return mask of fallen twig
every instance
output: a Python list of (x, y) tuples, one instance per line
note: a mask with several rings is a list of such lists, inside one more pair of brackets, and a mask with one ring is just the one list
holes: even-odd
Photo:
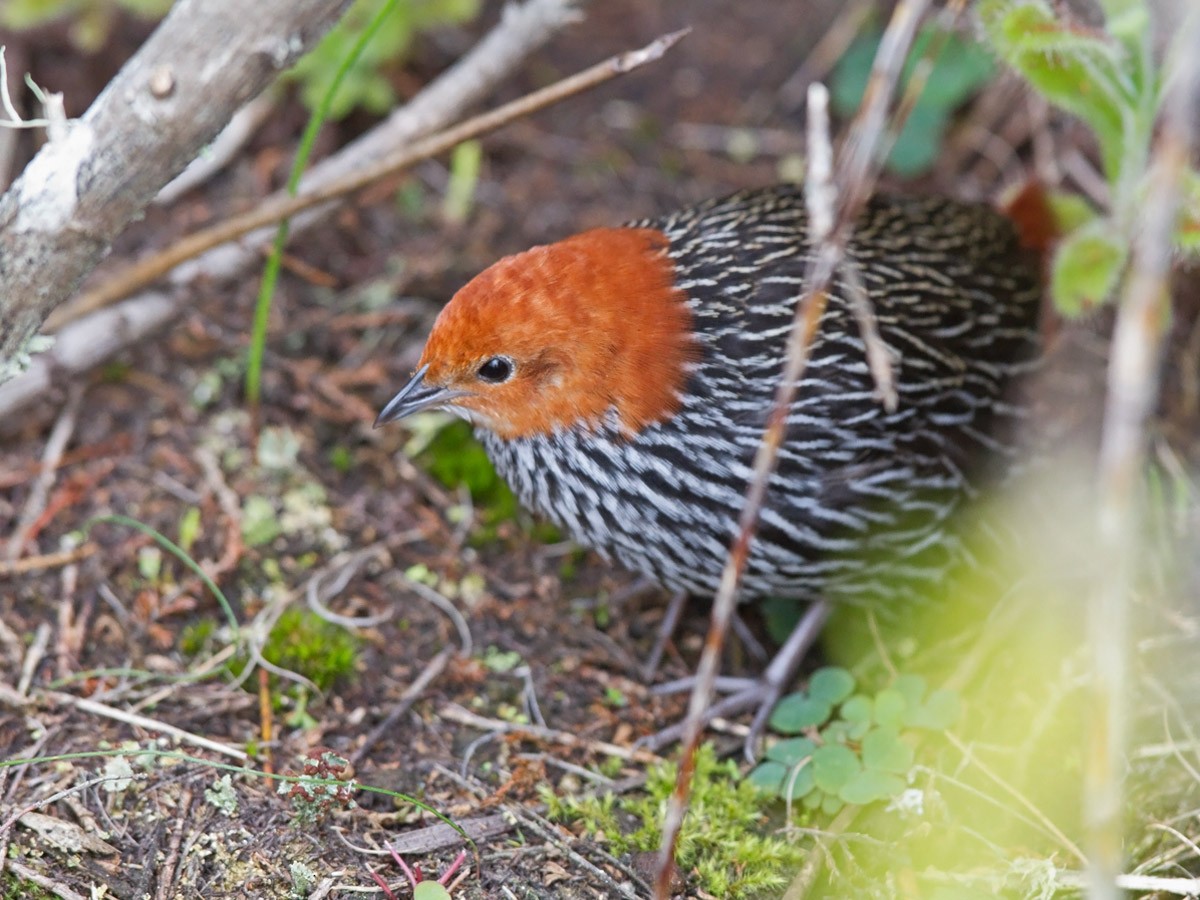
[[(584, 91), (659, 59), (688, 32), (678, 31), (661, 37), (640, 49), (619, 54), (578, 73), (387, 155), (378, 161), (342, 176), (319, 188), (295, 196), (279, 193), (263, 200), (254, 210), (188, 236), (170, 247), (139, 262), (72, 304), (69, 315), (73, 318), (103, 308), (157, 280), (176, 266), (217, 246), (237, 239), (261, 227), (272, 224), (315, 206), (346, 196), (422, 161)], [(46, 328), (53, 330), (68, 321), (65, 312), (49, 317)]]

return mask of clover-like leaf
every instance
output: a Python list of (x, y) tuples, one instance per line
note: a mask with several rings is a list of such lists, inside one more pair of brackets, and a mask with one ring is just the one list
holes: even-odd
[(858, 740), (865, 731), (861, 729), (860, 724), (848, 722), (842, 719), (835, 719), (823, 727), (820, 731), (821, 738), (823, 743), (832, 743), (845, 744), (851, 741)]
[(831, 816), (836, 815), (844, 807), (845, 803), (838, 795), (832, 794), (828, 794), (823, 796), (821, 804), (821, 811), (825, 814)]
[(907, 703), (903, 694), (893, 688), (889, 688), (879, 692), (875, 697), (874, 706), (874, 720), (878, 725), (899, 728), (903, 723), (907, 708)]
[(836, 794), (849, 779), (862, 769), (862, 764), (857, 755), (848, 747), (838, 744), (830, 744), (817, 748), (813, 753), (811, 766), (816, 786), (828, 793)]
[(824, 700), (831, 705), (836, 705), (849, 697), (855, 686), (855, 679), (848, 671), (839, 667), (824, 667), (814, 672), (810, 679), (808, 691), (811, 697)]
[(783, 799), (795, 802), (816, 792), (814, 771), (811, 764), (803, 764), (788, 771), (779, 789), (779, 794)]
[(789, 695), (780, 700), (772, 712), (769, 722), (771, 728), (783, 734), (796, 734), (807, 728), (819, 726), (829, 720), (833, 706), (826, 700), (815, 698), (804, 692), (798, 692)]
[(903, 791), (906, 781), (898, 775), (882, 771), (868, 769), (854, 775), (839, 791), (838, 797), (846, 803), (858, 805), (862, 805), (891, 798)]
[(810, 759), (816, 747), (812, 740), (802, 737), (797, 737), (779, 741), (772, 745), (765, 754), (766, 759), (777, 761), (786, 766), (796, 766)]
[(939, 689), (930, 693), (918, 708), (909, 714), (907, 724), (911, 727), (944, 732), (954, 726), (961, 716), (961, 699), (955, 691), (948, 689)]
[(779, 796), (785, 778), (789, 771), (787, 766), (780, 762), (768, 759), (760, 763), (746, 775), (745, 780), (761, 792), (774, 796)]
[(911, 709), (916, 707), (920, 704), (928, 689), (927, 683), (922, 676), (915, 674), (902, 674), (897, 677), (890, 687), (904, 697), (907, 708)]
[(914, 757), (912, 748), (903, 741), (898, 730), (890, 727), (878, 727), (867, 733), (863, 739), (861, 750), (863, 765), (865, 769), (901, 775), (906, 774), (913, 765)]

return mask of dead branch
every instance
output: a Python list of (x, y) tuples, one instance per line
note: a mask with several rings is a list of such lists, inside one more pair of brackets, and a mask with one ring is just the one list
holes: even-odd
[(70, 122), (61, 138), (53, 135), (0, 201), (0, 269), (4, 274), (4, 292), (0, 296), (0, 382), (14, 374), (12, 364), (53, 308), (67, 299), (108, 250), (115, 238), (221, 129), (234, 112), (302, 54), (334, 23), (350, 0), (262, 0), (249, 4), (235, 0), (179, 0), (151, 37), (105, 89), (81, 119)]
[[(301, 192), (317, 190), (349, 172), (356, 171), (395, 149), (450, 123), (505, 79), (519, 64), (577, 16), (578, 0), (530, 0), (507, 8), (500, 23), (464, 57), (380, 125), (340, 151), (315, 165), (301, 182)], [(119, 307), (85, 316), (60, 327), (53, 348), (33, 357), (26, 372), (0, 385), (0, 421), (43, 396), (60, 377), (85, 371), (178, 318), (192, 294), (185, 288), (196, 280), (218, 281), (240, 276), (250, 266), (261, 262), (261, 248), (273, 238), (274, 228), (268, 227), (247, 234), (239, 243), (214, 248), (175, 270), (170, 277), (174, 289), (167, 293), (151, 290), (134, 296)], [(322, 205), (294, 217), (291, 224), (292, 236), (322, 220), (330, 206)], [(57, 311), (54, 318), (67, 323), (70, 304)]]

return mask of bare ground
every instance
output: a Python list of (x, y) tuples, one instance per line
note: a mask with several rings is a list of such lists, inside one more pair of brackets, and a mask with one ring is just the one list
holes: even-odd
[[(447, 170), (435, 162), (339, 211), (321, 232), (295, 241), (273, 319), (257, 458), (239, 384), (256, 283), (207, 286), (171, 331), (43, 403), (23, 421), (0, 425), (0, 530), (14, 548), (0, 575), (0, 758), (44, 760), (0, 769), (0, 897), (39, 883), (60, 897), (83, 896), (102, 884), (110, 897), (288, 897), (298, 863), (315, 873), (315, 896), (346, 897), (375, 888), (366, 869), (379, 867), (399, 892), (400, 872), (380, 854), (385, 840), (413, 840), (406, 856), (437, 872), (452, 861), (458, 845), (425, 828), (438, 820), (384, 793), (360, 791), (356, 804), (306, 826), (272, 780), (235, 773), (225, 795), (209, 762), (293, 773), (320, 747), (350, 759), (359, 783), (413, 796), (461, 824), (484, 827), (457, 897), (607, 897), (644, 876), (641, 859), (614, 859), (600, 843), (540, 819), (539, 785), (578, 791), (583, 766), (620, 788), (638, 784), (649, 757), (633, 743), (682, 714), (682, 700), (652, 696), (639, 671), (663, 613), (657, 592), (619, 599), (632, 577), (566, 545), (537, 541), (535, 524), (521, 514), (496, 526), (402, 452), (412, 435), (400, 427), (371, 431), (372, 415), (411, 368), (433, 314), (461, 283), (497, 256), (592, 225), (613, 223), (778, 177), (779, 159), (802, 148), (792, 75), (829, 17), (819, 3), (804, 6), (812, 24), (799, 28), (794, 7), (765, 0), (656, 5), (613, 0), (541, 54), (508, 95), (687, 23), (697, 29), (668, 61), (489, 137), (474, 209), (464, 225), (447, 224), (438, 212)], [(200, 512), (189, 551), (228, 594), (240, 623), (268, 624), (285, 608), (319, 600), (341, 615), (375, 620), (358, 626), (355, 674), (306, 702), (271, 706), (284, 685), (277, 677), (196, 677), (235, 641), (213, 596), (190, 571), (167, 556), (155, 572), (150, 537), (120, 524), (87, 525), (96, 515), (127, 515), (178, 541), (190, 508)], [(227, 174), (131, 229), (105, 270), (206, 222), (246, 207), (283, 179), (302, 111), (290, 104)], [(55, 28), (0, 40), (23, 47), (36, 80), (66, 92), (76, 114), (145, 32), (128, 23), (99, 56), (79, 57)], [(1155, 448), (1189, 468), (1196, 448), (1195, 279), (1183, 280), (1172, 367)], [(1012, 692), (1004, 710), (973, 713), (1011, 731), (1027, 729), (1025, 768), (1046, 765), (1028, 746), (1059, 742), (1080, 698), (1075, 672), (1055, 672), (1056, 700)], [(1139, 761), (1145, 813), (1185, 834), (1197, 788), (1165, 754)], [(1052, 387), (1067, 398), (1055, 413), (1070, 418), (1097, 398), (1099, 358), (1086, 331)], [(485, 23), (425, 40), (396, 81), (409, 92), (463, 51)], [(962, 147), (919, 188), (980, 194), (993, 186), (998, 174)], [(1146, 613), (1148, 656), (1195, 633), (1194, 609), (1175, 604)], [(1070, 798), (1009, 796), (996, 805), (1077, 833)], [(670, 646), (660, 679), (689, 674), (706, 620), (696, 608)], [(979, 896), (952, 880), (940, 895), (910, 867), (871, 882), (886, 896)], [(1139, 852), (1177, 876), (1196, 871), (1195, 855), (1144, 830)], [(412, 584), (418, 564), (463, 617), (473, 649), (454, 655), (464, 639), (455, 621)], [(128, 771), (102, 758), (47, 759), (114, 748), (129, 740), (169, 755), (131, 758)], [(858, 845), (848, 839), (846, 857), (829, 856), (821, 896), (866, 896), (866, 888), (837, 887)], [(1148, 666), (1147, 685), (1166, 683), (1194, 700), (1192, 669), (1173, 656), (1163, 672)], [(736, 162), (725, 152), (729, 126), (746, 127), (760, 139), (758, 152)], [(1149, 690), (1144, 718), (1186, 726), (1191, 718)], [(1045, 786), (1081, 765), (1078, 752), (1062, 750), (1061, 766), (1027, 783)], [(984, 642), (983, 652), (948, 644), (929, 651), (992, 659), (1005, 653)], [(365, 124), (352, 117), (322, 138), (334, 147)], [(1022, 686), (1011, 660), (983, 679)], [(1054, 841), (1057, 854), (1029, 846), (1029, 856), (1079, 867)], [(1173, 533), (1194, 536), (1195, 510), (1183, 508)], [(521, 731), (533, 696), (547, 726)], [(727, 667), (753, 669), (736, 641)], [(995, 846), (997, 867), (1021, 855), (1013, 846)], [(983, 101), (968, 115), (999, 131)], [(252, 524), (279, 532), (254, 544)], [(1035, 122), (1018, 103), (1008, 118)], [(1009, 894), (1036, 896), (1022, 881)], [(216, 623), (204, 641), (196, 622)], [(703, 896), (689, 880), (680, 895)]]

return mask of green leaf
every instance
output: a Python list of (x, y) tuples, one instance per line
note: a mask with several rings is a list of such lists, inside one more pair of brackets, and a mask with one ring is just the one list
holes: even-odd
[(873, 704), (872, 699), (864, 695), (859, 694), (851, 697), (842, 705), (840, 712), (841, 717), (850, 722), (871, 721), (873, 713)]
[(821, 804), (821, 811), (828, 816), (836, 815), (844, 807), (845, 803), (839, 796), (832, 794), (828, 794), (823, 797)]
[(73, 0), (9, 0), (4, 4), (0, 4), (0, 26), (17, 30), (22, 30), (42, 25), (60, 16), (64, 16), (70, 12), (75, 4)]
[(1065, 315), (1074, 316), (1106, 301), (1113, 294), (1128, 256), (1128, 248), (1109, 228), (1106, 220), (1097, 220), (1067, 236), (1060, 244), (1054, 258), (1051, 280), (1052, 295), (1057, 308)]
[(907, 724), (911, 727), (937, 731), (947, 731), (956, 724), (961, 715), (961, 699), (955, 691), (948, 689), (939, 689), (932, 692), (919, 707), (910, 714)]
[(447, 888), (441, 884), (435, 881), (423, 881), (416, 885), (413, 891), (413, 900), (451, 900), (451, 896)]
[(828, 793), (835, 794), (848, 782), (850, 778), (862, 770), (862, 763), (854, 752), (846, 746), (838, 744), (829, 744), (818, 748), (813, 753), (811, 767), (816, 786)]
[(810, 795), (816, 791), (813, 768), (810, 763), (802, 766), (789, 769), (779, 789), (779, 794), (782, 799), (794, 802)]
[(1056, 231), (1060, 234), (1068, 234), (1093, 221), (1097, 218), (1097, 213), (1094, 207), (1080, 195), (1063, 191), (1053, 191), (1048, 193), (1048, 200), (1053, 216)]
[(882, 726), (899, 727), (903, 724), (904, 716), (907, 710), (907, 704), (903, 695), (895, 689), (885, 689), (876, 695), (874, 707), (874, 718), (876, 723)]
[(897, 677), (890, 687), (901, 695), (904, 699), (908, 709), (917, 708), (927, 692), (928, 687), (924, 678), (915, 674), (902, 674)]
[(1127, 153), (1125, 115), (1137, 107), (1136, 88), (1130, 63), (1124, 47), (1103, 32), (1058, 20), (1050, 7), (1040, 0), (982, 0), (978, 7), (979, 16), (991, 44), (1000, 56), (1048, 100), (1085, 121), (1097, 134), (1109, 182), (1117, 182)]
[(807, 728), (819, 726), (829, 720), (832, 710), (831, 704), (827, 701), (811, 697), (801, 691), (782, 698), (773, 711), (769, 720), (770, 728), (784, 734), (795, 734)]
[(443, 204), (443, 215), (449, 223), (461, 223), (466, 220), (470, 212), (479, 178), (483, 155), (481, 143), (476, 139), (460, 143), (453, 151), (450, 167), (450, 176)]
[(842, 788), (838, 793), (838, 797), (846, 803), (856, 805), (863, 805), (891, 798), (903, 791), (906, 783), (902, 777), (882, 771), (868, 769), (854, 775)]
[(777, 761), (787, 766), (795, 766), (809, 760), (816, 748), (815, 744), (809, 738), (799, 737), (779, 741), (769, 747), (766, 753), (766, 759)]
[(189, 506), (180, 520), (177, 544), (188, 554), (200, 533), (201, 519), (199, 507)]
[(902, 775), (907, 773), (912, 767), (914, 759), (913, 749), (902, 740), (898, 729), (880, 727), (868, 732), (863, 739), (861, 749), (863, 765), (866, 769)]
[(809, 694), (815, 699), (823, 700), (832, 705), (836, 705), (849, 697), (855, 686), (855, 679), (848, 671), (839, 667), (824, 667), (813, 673), (808, 686)]
[[(977, 43), (950, 34), (943, 42), (929, 78), (891, 150), (887, 166), (897, 174), (909, 176), (919, 174), (931, 167), (939, 152), (949, 115), (990, 79), (994, 66), (991, 56)], [(838, 115), (849, 116), (858, 108), (867, 85), (881, 35), (879, 28), (860, 33), (839, 61), (831, 78), (831, 104)], [(922, 30), (916, 38), (901, 76), (902, 85), (907, 83), (918, 61), (926, 56), (936, 29), (930, 27)]]
[(788, 767), (780, 762), (768, 759), (760, 763), (747, 774), (745, 780), (761, 792), (774, 796), (779, 796), (784, 780), (788, 773)]

